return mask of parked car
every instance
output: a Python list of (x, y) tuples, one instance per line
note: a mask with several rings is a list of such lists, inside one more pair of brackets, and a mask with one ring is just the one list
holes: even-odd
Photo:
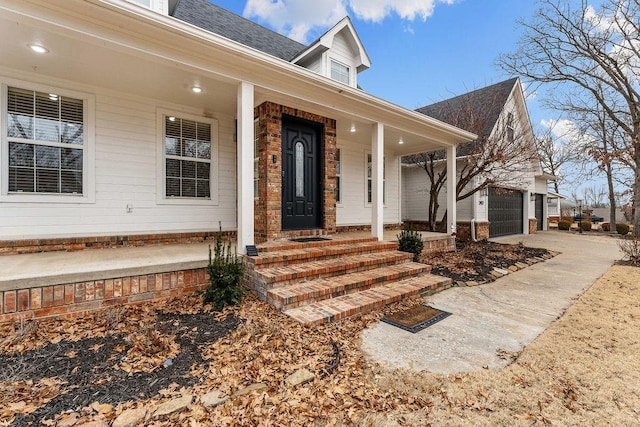
[(602, 222), (603, 221), (603, 217), (602, 217), (595, 215), (588, 216), (583, 214), (575, 214), (573, 218), (575, 222), (578, 222), (583, 220), (588, 221), (590, 221), (594, 223)]

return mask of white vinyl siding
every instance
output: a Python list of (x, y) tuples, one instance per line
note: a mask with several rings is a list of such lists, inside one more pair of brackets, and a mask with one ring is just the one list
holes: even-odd
[[(95, 129), (86, 135), (95, 134), (95, 160), (86, 172), (94, 174), (95, 198), (93, 203), (82, 203), (82, 197), (71, 197), (74, 203), (59, 200), (42, 203), (43, 196), (21, 203), (0, 203), (0, 240), (14, 239), (181, 232), (218, 230), (219, 221), (223, 230), (234, 230), (236, 226), (236, 146), (233, 140), (235, 125), (233, 116), (212, 112), (218, 124), (217, 154), (211, 157), (219, 159), (215, 168), (218, 178), (211, 185), (212, 199), (217, 193), (218, 204), (211, 200), (178, 200), (174, 204), (157, 202), (164, 197), (159, 184), (163, 181), (162, 174), (158, 175), (158, 165), (162, 165), (162, 152), (158, 150), (163, 123), (157, 119), (158, 110), (177, 112), (183, 117), (202, 117), (203, 113), (201, 109), (83, 85), (79, 90), (91, 94), (95, 100), (95, 119), (88, 121), (95, 124)], [(77, 87), (75, 83), (61, 81), (55, 84), (65, 88)], [(0, 173), (4, 174), (6, 170), (2, 164)], [(131, 206), (131, 212), (127, 213), (127, 206)]]
[[(367, 204), (367, 178), (366, 168), (368, 151), (366, 146), (352, 143), (350, 141), (340, 140), (339, 145), (341, 152), (341, 202), (337, 207), (337, 225), (371, 225), (372, 204)], [(386, 178), (385, 182), (386, 194), (386, 202), (384, 206), (384, 224), (396, 224), (400, 222), (400, 198), (398, 158), (389, 153), (385, 153), (386, 162)]]

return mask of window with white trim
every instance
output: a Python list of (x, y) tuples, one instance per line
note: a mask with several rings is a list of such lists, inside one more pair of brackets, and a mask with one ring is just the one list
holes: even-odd
[(164, 136), (165, 198), (211, 199), (212, 165), (212, 124), (204, 119), (202, 121), (183, 118), (170, 115), (164, 115)]
[[(370, 204), (372, 203), (372, 157), (371, 153), (367, 153), (367, 203)], [(386, 203), (386, 167), (385, 162), (386, 164), (385, 158), (383, 158), (383, 203)]]
[(330, 62), (330, 75), (332, 79), (345, 84), (350, 85), (350, 67), (346, 65), (336, 61), (332, 59)]
[(56, 93), (43, 92), (8, 86), (6, 102), (7, 119), (6, 138), (8, 149), (7, 190), (8, 194), (34, 194), (83, 195), (86, 163), (85, 154), (85, 100), (63, 96)]
[(514, 141), (515, 130), (514, 125), (514, 120), (513, 115), (512, 113), (508, 113), (506, 126), (507, 134), (507, 138), (508, 142), (513, 143)]
[(341, 149), (336, 149), (335, 162), (336, 189), (336, 202), (341, 204)]

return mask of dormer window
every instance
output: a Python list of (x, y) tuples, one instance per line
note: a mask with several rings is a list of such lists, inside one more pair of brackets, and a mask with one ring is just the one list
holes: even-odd
[(134, 3), (147, 8), (154, 11), (164, 14), (168, 14), (168, 2), (165, 0), (127, 0)]
[(339, 82), (349, 85), (350, 83), (350, 67), (331, 59), (331, 78)]

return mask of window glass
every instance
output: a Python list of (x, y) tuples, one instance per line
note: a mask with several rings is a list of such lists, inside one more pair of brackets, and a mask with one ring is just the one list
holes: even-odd
[(212, 143), (211, 138), (211, 124), (185, 119), (173, 116), (165, 116), (164, 150), (165, 156), (165, 195), (169, 198), (193, 198), (206, 199), (210, 198), (211, 156)]
[(13, 193), (83, 194), (84, 160), (84, 100), (67, 97), (58, 94), (33, 91), (19, 88), (9, 87), (7, 94), (7, 136), (9, 148), (9, 167), (8, 192)]
[(349, 67), (336, 61), (331, 60), (331, 78), (342, 83), (346, 84), (350, 84), (350, 71)]

